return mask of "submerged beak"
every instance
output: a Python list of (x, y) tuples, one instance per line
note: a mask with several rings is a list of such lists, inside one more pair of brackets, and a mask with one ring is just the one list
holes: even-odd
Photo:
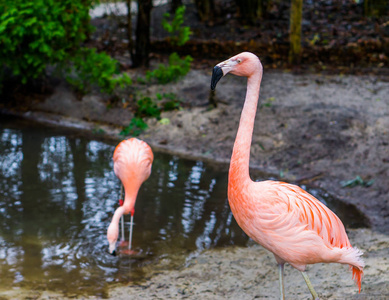
[(218, 82), (223, 76), (224, 74), (222, 68), (220, 66), (216, 65), (213, 69), (211, 81), (211, 90), (215, 90), (215, 88)]
[(109, 254), (114, 255), (112, 256), (116, 256), (116, 240), (115, 242), (109, 243)]

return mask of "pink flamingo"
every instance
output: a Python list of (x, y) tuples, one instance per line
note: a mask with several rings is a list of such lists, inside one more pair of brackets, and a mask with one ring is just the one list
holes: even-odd
[(248, 236), (274, 254), (279, 267), (279, 275), (281, 299), (285, 299), (283, 272), (284, 264), (288, 263), (301, 272), (314, 299), (319, 299), (305, 271), (306, 265), (317, 263), (335, 263), (349, 264), (360, 293), (364, 263), (361, 257), (363, 253), (358, 249), (351, 246), (343, 225), (339, 218), (329, 209), (314, 197), (296, 185), (269, 180), (260, 182), (254, 182), (250, 179), (249, 170), (250, 149), (263, 70), (261, 62), (255, 54), (244, 52), (216, 65), (213, 70), (211, 85), (211, 89), (214, 90), (218, 81), (227, 73), (247, 77), (247, 89), (245, 101), (234, 146), (229, 170), (228, 191), (229, 204), (236, 221)]
[[(143, 141), (135, 138), (122, 141), (116, 148), (113, 155), (114, 165), (114, 171), (116, 175), (121, 181), (124, 187), (125, 195), (124, 202), (116, 210), (107, 231), (107, 237), (109, 244), (109, 253), (116, 256), (116, 244), (119, 233), (119, 220), (125, 215), (131, 213), (129, 250), (131, 250), (132, 228), (135, 202), (140, 187), (145, 180), (150, 176), (152, 163), (154, 158), (153, 153), (149, 145)], [(122, 233), (124, 232), (123, 218), (122, 220)], [(124, 235), (122, 234), (123, 238), (124, 241)]]

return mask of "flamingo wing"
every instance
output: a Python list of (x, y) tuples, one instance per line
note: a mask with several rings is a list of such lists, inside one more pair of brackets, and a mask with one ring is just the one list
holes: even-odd
[(300, 223), (306, 225), (306, 229), (313, 231), (319, 235), (328, 246), (341, 248), (346, 247), (352, 247), (349, 241), (342, 222), (329, 208), (313, 196), (298, 186), (282, 182), (274, 182), (273, 180), (272, 184), (278, 187), (276, 189), (279, 194), (283, 194), (282, 197), (288, 199), (288, 213), (294, 212), (298, 217)]
[(267, 180), (269, 181), (258, 182), (254, 183), (255, 188), (252, 193), (255, 193), (257, 198), (252, 208), (257, 211), (257, 215), (259, 215), (265, 229), (273, 229), (277, 228), (282, 229), (296, 228), (313, 233), (321, 238), (327, 247), (333, 247), (342, 248), (351, 246), (341, 220), (326, 206), (313, 196), (301, 188), (295, 185), (282, 182)]
[(305, 270), (305, 265), (321, 262), (340, 262), (342, 254), (335, 249), (341, 250), (352, 249), (342, 222), (335, 214), (317, 199), (299, 187), (291, 184), (269, 180), (261, 182), (254, 182), (245, 188), (239, 189), (240, 193), (231, 192), (230, 197), (240, 197), (238, 206), (234, 205), (235, 201), (230, 201), (232, 211), (240, 227), (254, 240), (273, 253), (281, 261), (287, 262), (301, 271)]
[(262, 240), (256, 241), (275, 254), (277, 260), (287, 262), (301, 271), (305, 270), (305, 265), (320, 262), (336, 262), (350, 265), (353, 272), (353, 278), (356, 282), (360, 292), (364, 263), (361, 258), (362, 252), (358, 249), (351, 246), (344, 227), (340, 219), (327, 207), (313, 196), (298, 186), (282, 182), (272, 181), (266, 181), (258, 183), (254, 183), (256, 191), (264, 189), (258, 200), (266, 202), (266, 206), (258, 207), (254, 206), (254, 210), (262, 209), (262, 219), (258, 223), (258, 227), (262, 232)]

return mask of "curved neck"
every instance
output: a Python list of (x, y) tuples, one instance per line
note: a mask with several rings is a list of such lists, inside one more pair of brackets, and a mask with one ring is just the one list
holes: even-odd
[(249, 77), (247, 81), (247, 89), (246, 96), (240, 119), (238, 130), (233, 149), (231, 160), (229, 175), (229, 181), (244, 180), (250, 179), (249, 174), (249, 169), (250, 151), (253, 131), (258, 102), (260, 87), (262, 76), (262, 69), (258, 72)]
[(130, 213), (133, 208), (134, 208), (138, 192), (143, 182), (139, 175), (139, 169), (135, 168), (129, 169), (129, 166), (122, 166), (125, 168), (126, 172), (115, 171), (122, 184), (124, 191), (124, 199), (123, 206), (125, 215)]
[(140, 186), (140, 184), (135, 182), (132, 184), (128, 184), (124, 185), (124, 190), (125, 194), (123, 206), (122, 206), (124, 209), (124, 214), (128, 214), (134, 209), (137, 196)]
[(116, 226), (118, 224), (119, 224), (120, 219), (123, 214), (125, 214), (125, 210), (123, 206), (121, 206), (116, 209), (112, 219), (111, 224), (114, 224)]

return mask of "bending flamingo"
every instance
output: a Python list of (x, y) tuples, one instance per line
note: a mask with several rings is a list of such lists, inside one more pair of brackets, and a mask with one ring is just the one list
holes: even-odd
[(109, 244), (109, 253), (116, 256), (116, 244), (119, 233), (119, 221), (122, 216), (131, 213), (132, 218), (134, 214), (134, 208), (138, 192), (141, 185), (150, 176), (153, 159), (153, 153), (149, 145), (143, 141), (134, 138), (122, 141), (116, 148), (113, 155), (114, 165), (114, 171), (116, 175), (121, 181), (124, 187), (125, 195), (123, 205), (117, 208), (107, 231), (107, 237)]
[(285, 298), (283, 275), (284, 264), (288, 263), (301, 272), (314, 299), (319, 299), (306, 273), (304, 272), (307, 264), (322, 263), (335, 263), (349, 264), (360, 292), (364, 263), (361, 257), (363, 253), (358, 249), (351, 246), (343, 225), (339, 218), (329, 209), (314, 197), (296, 185), (270, 180), (259, 182), (254, 182), (250, 179), (249, 170), (250, 149), (263, 70), (261, 62), (255, 54), (244, 52), (216, 65), (213, 70), (211, 85), (211, 89), (214, 90), (218, 81), (227, 73), (247, 77), (247, 88), (246, 97), (233, 150), (229, 171), (228, 188), (228, 199), (233, 214), (237, 222), (249, 237), (273, 253), (279, 267), (279, 274), (281, 299)]

